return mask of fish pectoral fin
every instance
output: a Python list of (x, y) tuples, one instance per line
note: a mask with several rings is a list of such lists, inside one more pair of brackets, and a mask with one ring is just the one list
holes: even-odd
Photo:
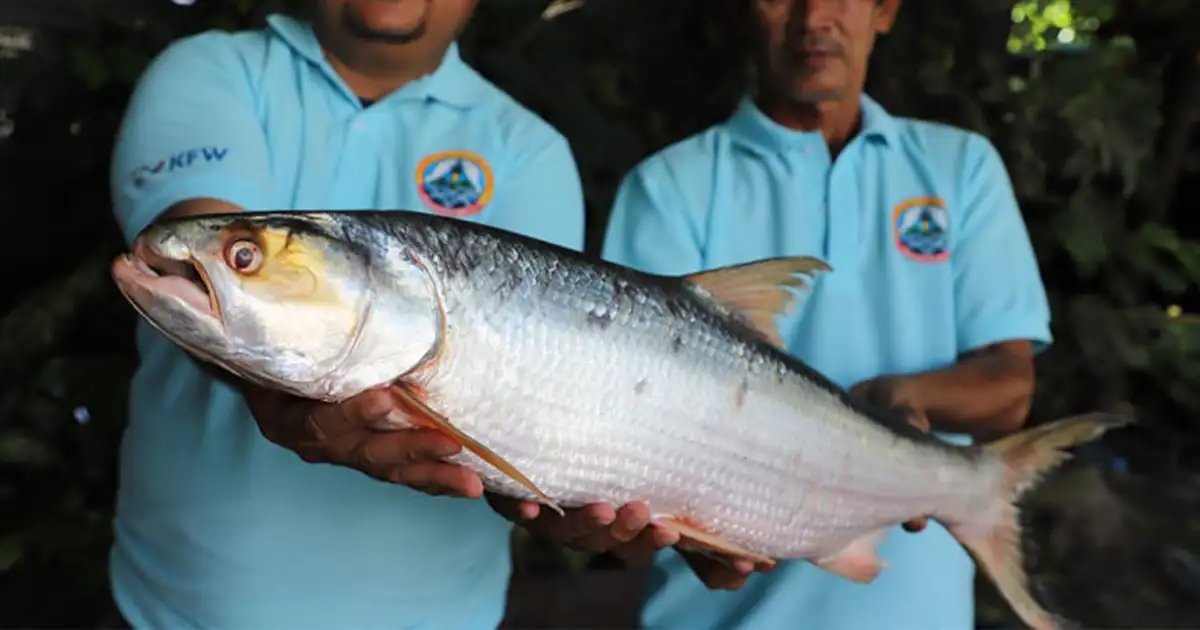
[(713, 552), (736, 559), (744, 559), (749, 560), (759, 565), (774, 566), (776, 562), (768, 557), (748, 551), (715, 535), (706, 532), (699, 528), (680, 519), (672, 517), (667, 517), (654, 520), (658, 525), (674, 531), (680, 535), (681, 540), (676, 546), (684, 550), (707, 552)]
[(398, 383), (392, 388), (400, 402), (407, 407), (406, 412), (414, 422), (441, 431), (453, 439), (463, 447), (520, 484), (534, 494), (540, 502), (556, 512), (561, 516), (566, 514), (561, 507), (542, 491), (526, 476), (502, 457), (458, 428), (446, 417), (433, 409), (424, 401), (421, 392), (410, 384)]
[(878, 547), (886, 534), (886, 530), (880, 530), (854, 540), (836, 554), (823, 559), (813, 561), (812, 564), (830, 572), (860, 583), (868, 583), (872, 581), (882, 572), (885, 564), (878, 554)]
[(798, 256), (770, 259), (715, 269), (683, 276), (684, 280), (702, 289), (710, 298), (744, 317), (749, 325), (777, 346), (782, 347), (783, 343), (774, 318), (779, 315), (786, 314), (795, 303), (798, 296), (787, 287), (809, 288), (810, 280), (802, 276), (813, 277), (819, 273), (830, 271), (831, 267), (824, 261), (814, 257)]

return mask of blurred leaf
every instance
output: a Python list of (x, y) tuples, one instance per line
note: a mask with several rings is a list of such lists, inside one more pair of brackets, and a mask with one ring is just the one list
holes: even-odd
[(73, 71), (89, 88), (96, 89), (103, 87), (109, 76), (106, 66), (97, 51), (81, 46), (73, 46), (66, 49), (73, 64)]
[(1140, 232), (1141, 238), (1151, 245), (1172, 254), (1179, 254), (1182, 244), (1176, 231), (1166, 226), (1159, 223), (1148, 222), (1143, 225)]
[(1190, 241), (1182, 245), (1177, 252), (1178, 258), (1186, 274), (1193, 284), (1200, 283), (1200, 242), (1194, 241)]
[(7, 429), (0, 432), (0, 465), (33, 466), (43, 466), (54, 460), (54, 451), (43, 442), (27, 432), (16, 429)]
[(0, 574), (5, 572), (19, 561), (23, 553), (23, 544), (22, 537), (18, 534), (13, 534), (3, 537), (0, 541)]
[(1082, 276), (1091, 276), (1109, 256), (1102, 220), (1097, 219), (1097, 208), (1093, 206), (1093, 197), (1081, 191), (1071, 201), (1067, 210), (1057, 216), (1055, 228), (1064, 248), (1068, 251)]

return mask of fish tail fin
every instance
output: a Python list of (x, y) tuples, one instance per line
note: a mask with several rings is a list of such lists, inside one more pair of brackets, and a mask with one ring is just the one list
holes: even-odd
[(984, 450), (1000, 458), (1005, 465), (1007, 473), (1001, 496), (997, 497), (999, 504), (990, 517), (991, 521), (950, 529), (957, 540), (965, 546), (1019, 617), (1034, 630), (1052, 630), (1069, 626), (1069, 622), (1047, 611), (1036, 600), (1030, 590), (1028, 576), (1025, 571), (1021, 540), (1022, 535), (1017, 503), (1022, 496), (1038, 484), (1046, 474), (1071, 458), (1066, 449), (1094, 440), (1107, 431), (1129, 423), (1131, 419), (1113, 414), (1091, 413), (1065, 418), (1008, 436), (985, 445)]

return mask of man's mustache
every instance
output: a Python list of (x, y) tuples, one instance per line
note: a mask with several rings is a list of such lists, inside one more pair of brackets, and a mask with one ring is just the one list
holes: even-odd
[(790, 54), (795, 57), (801, 58), (810, 54), (821, 54), (833, 56), (843, 56), (846, 48), (839, 42), (831, 38), (811, 35), (807, 35), (794, 39), (789, 38), (785, 45)]

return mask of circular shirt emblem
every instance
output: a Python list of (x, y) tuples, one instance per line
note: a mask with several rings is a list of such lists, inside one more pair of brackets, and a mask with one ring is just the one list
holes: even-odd
[(906, 201), (897, 206), (893, 213), (892, 232), (897, 247), (906, 257), (918, 262), (939, 262), (948, 259), (950, 250), (949, 241), (950, 233), (948, 212), (940, 198), (920, 198)]
[(432, 154), (424, 158), (417, 167), (416, 176), (418, 191), (423, 202), (436, 213), (453, 216), (468, 216), (480, 212), (491, 199), (493, 191), (493, 177), (490, 168), (482, 157), (468, 151), (449, 151)]

